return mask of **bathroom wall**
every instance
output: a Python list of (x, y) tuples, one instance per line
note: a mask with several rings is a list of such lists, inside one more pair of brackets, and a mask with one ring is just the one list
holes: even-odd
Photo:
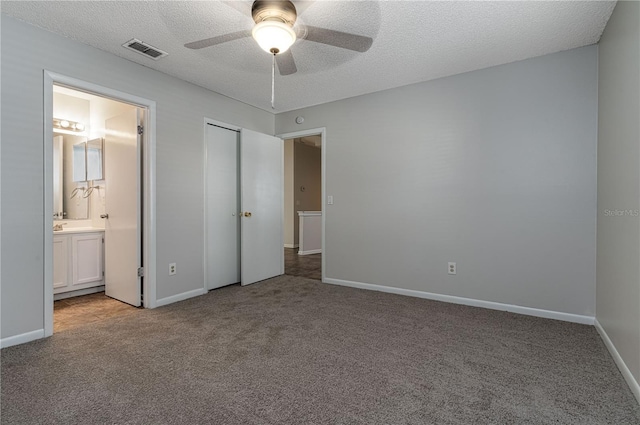
[(73, 145), (85, 141), (88, 134), (88, 124), (90, 117), (90, 105), (89, 100), (70, 95), (67, 89), (56, 87), (53, 94), (53, 117), (83, 123), (87, 128), (84, 132), (61, 130), (54, 131), (54, 135), (59, 135), (63, 136), (62, 169), (63, 177), (62, 190), (64, 199), (63, 204), (66, 215), (59, 221), (66, 221), (65, 226), (90, 226), (88, 212), (89, 201), (79, 196), (71, 197), (72, 191), (79, 187), (87, 187), (86, 182), (73, 182)]
[[(69, 93), (63, 93), (61, 88), (55, 88), (53, 96), (53, 118), (65, 119), (80, 122), (86, 125), (89, 123), (90, 113), (90, 109), (89, 100), (69, 95)], [(85, 132), (73, 133), (76, 134), (86, 135), (86, 130)]]
[[(136, 108), (135, 106), (125, 103), (60, 86), (55, 86), (54, 91), (54, 118), (64, 118), (83, 123), (86, 127), (86, 131), (79, 133), (73, 135), (83, 135), (89, 140), (105, 137), (105, 120), (117, 116)], [(74, 226), (104, 228), (104, 220), (99, 216), (105, 213), (105, 201), (107, 182), (103, 180), (98, 180), (88, 183), (95, 188), (87, 199), (89, 212), (87, 220), (81, 222), (77, 220), (66, 224)], [(78, 184), (72, 182), (66, 190), (74, 189)], [(70, 149), (67, 149), (66, 153), (68, 157), (66, 162), (70, 164)], [(72, 202), (68, 208), (80, 208), (76, 203)], [(65, 143), (69, 143), (68, 136)], [(70, 214), (71, 217), (76, 215)]]

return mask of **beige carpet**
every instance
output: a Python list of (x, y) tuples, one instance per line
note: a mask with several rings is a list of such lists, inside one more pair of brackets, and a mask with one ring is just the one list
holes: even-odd
[(593, 327), (356, 289), (333, 286), (298, 277), (284, 276), (246, 287), (231, 286), (185, 302), (55, 334), (52, 338), (2, 350), (1, 424), (521, 424), (640, 424), (640, 409)]

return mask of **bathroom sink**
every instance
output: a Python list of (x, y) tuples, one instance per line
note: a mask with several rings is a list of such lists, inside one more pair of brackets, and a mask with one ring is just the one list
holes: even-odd
[(54, 230), (54, 233), (58, 234), (63, 233), (78, 233), (99, 232), (105, 230), (101, 228), (87, 227), (70, 227), (68, 228), (64, 228), (61, 230)]

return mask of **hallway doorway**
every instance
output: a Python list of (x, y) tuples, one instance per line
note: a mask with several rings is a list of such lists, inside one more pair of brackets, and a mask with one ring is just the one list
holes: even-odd
[[(285, 274), (320, 280), (324, 280), (325, 276), (327, 254), (325, 250), (325, 226), (327, 201), (326, 196), (326, 128), (315, 128), (295, 132), (276, 135), (285, 140), (284, 193), (284, 240)], [(301, 173), (296, 173), (296, 149), (301, 155), (298, 169)]]

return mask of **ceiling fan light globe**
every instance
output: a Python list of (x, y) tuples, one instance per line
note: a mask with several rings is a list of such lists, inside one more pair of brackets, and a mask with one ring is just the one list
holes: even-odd
[(284, 23), (277, 21), (264, 21), (255, 25), (252, 31), (252, 35), (260, 47), (267, 52), (271, 54), (274, 49), (281, 53), (287, 51), (296, 40), (296, 34), (290, 26)]

